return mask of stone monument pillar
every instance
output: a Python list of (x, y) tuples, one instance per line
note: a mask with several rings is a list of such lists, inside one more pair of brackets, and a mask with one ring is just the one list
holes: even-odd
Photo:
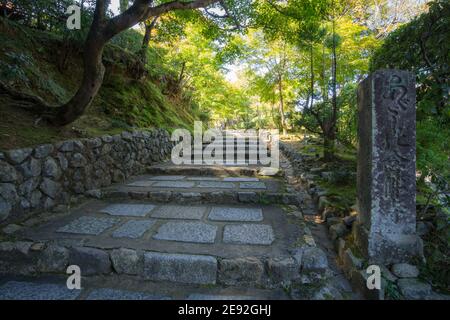
[(356, 243), (371, 263), (387, 264), (405, 262), (416, 256), (420, 256), (422, 251), (421, 240), (416, 234), (416, 214), (415, 201), (416, 195), (415, 172), (416, 142), (415, 78), (413, 74), (405, 71), (395, 70), (380, 70), (373, 73), (358, 86), (358, 158), (357, 181), (359, 217), (354, 232)]

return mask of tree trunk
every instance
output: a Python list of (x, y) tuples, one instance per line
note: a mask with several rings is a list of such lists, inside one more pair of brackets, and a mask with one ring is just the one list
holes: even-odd
[(311, 98), (310, 103), (310, 107), (313, 108), (314, 100), (314, 65), (313, 48), (313, 44), (311, 41), (310, 54), (310, 79), (311, 81), (310, 86)]
[(58, 109), (58, 111), (53, 119), (51, 119), (52, 124), (59, 126), (65, 125), (72, 122), (84, 113), (85, 109), (89, 106), (98, 92), (102, 84), (105, 70), (105, 68), (102, 62), (102, 56), (105, 44), (106, 44), (99, 30), (92, 30), (88, 36), (85, 45), (83, 55), (84, 72), (82, 82), (78, 90), (72, 99), (67, 103)]
[(335, 157), (335, 149), (334, 151), (335, 145), (335, 140), (334, 138), (330, 138), (325, 135), (324, 136), (324, 160), (327, 162), (333, 161)]
[(335, 136), (334, 129), (330, 127), (330, 123), (324, 126), (327, 128), (323, 133), (323, 139), (324, 145), (323, 143), (324, 153), (324, 160), (328, 162), (333, 161), (335, 158)]
[(149, 47), (149, 43), (151, 39), (151, 34), (156, 24), (159, 17), (160, 16), (155, 16), (150, 23), (145, 23), (145, 32), (140, 52), (140, 56), (141, 60), (144, 65), (147, 63), (147, 51)]
[(332, 57), (332, 124), (334, 128), (336, 126), (337, 116), (337, 64), (336, 43), (335, 22), (335, 18), (333, 17), (332, 25), (333, 30)]
[(282, 79), (280, 75), (278, 83), (279, 96), (280, 102), (279, 106), (280, 110), (281, 126), (282, 127), (283, 135), (286, 135), (287, 133), (285, 120), (284, 109), (284, 100), (283, 96)]

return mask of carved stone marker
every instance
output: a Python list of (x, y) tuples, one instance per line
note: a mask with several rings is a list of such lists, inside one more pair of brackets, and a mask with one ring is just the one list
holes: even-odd
[(380, 70), (373, 73), (358, 86), (358, 111), (359, 115), (358, 130), (358, 166), (357, 181), (359, 217), (354, 230), (356, 243), (371, 262), (385, 264), (409, 261), (413, 257), (421, 255), (421, 240), (416, 234), (416, 218), (415, 197), (416, 193), (415, 174), (416, 141), (415, 118), (415, 76), (409, 72), (396, 70)]

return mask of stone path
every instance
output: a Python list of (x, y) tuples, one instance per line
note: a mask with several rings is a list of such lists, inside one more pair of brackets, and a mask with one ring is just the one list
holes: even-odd
[(295, 224), (290, 223), (285, 211), (277, 205), (219, 205), (209, 204), (187, 205), (150, 203), (144, 200), (125, 199), (127, 200), (93, 200), (69, 212), (62, 217), (41, 225), (22, 230), (23, 237), (34, 242), (51, 241), (58, 244), (83, 245), (107, 250), (119, 247), (141, 250), (159, 250), (171, 253), (210, 254), (218, 257), (231, 258), (249, 255), (264, 257), (287, 255), (293, 238), (300, 238), (304, 231)]
[[(10, 274), (0, 278), (0, 299), (249, 299), (288, 299), (287, 293), (301, 285), (304, 298), (321, 292), (315, 283), (328, 277), (327, 256), (316, 245), (304, 221), (299, 207), (304, 203), (304, 193), (293, 191), (281, 176), (266, 176), (268, 169), (255, 166), (178, 166), (164, 164), (148, 168), (148, 174), (134, 177), (124, 183), (89, 192), (90, 200), (61, 214), (46, 213), (43, 218), (23, 222), (21, 229), (10, 236), (9, 241), (0, 242), (0, 274)], [(64, 289), (66, 267), (74, 264), (80, 267), (83, 277), (83, 290), (77, 292)], [(49, 273), (60, 274), (59, 278), (47, 278)], [(19, 275), (34, 275), (34, 278), (15, 278)]]

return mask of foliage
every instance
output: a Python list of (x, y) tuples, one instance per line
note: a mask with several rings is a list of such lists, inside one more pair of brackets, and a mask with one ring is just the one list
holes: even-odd
[(450, 45), (448, 38), (450, 31), (450, 2), (443, 0), (429, 2), (429, 12), (423, 14), (409, 23), (404, 25), (387, 37), (382, 47), (374, 54), (371, 64), (371, 69), (386, 68), (395, 68), (409, 70), (416, 74), (417, 84), (417, 163), (420, 170), (425, 174), (434, 172), (449, 173), (449, 166), (450, 108), (449, 96), (450, 90), (449, 80), (450, 70)]

